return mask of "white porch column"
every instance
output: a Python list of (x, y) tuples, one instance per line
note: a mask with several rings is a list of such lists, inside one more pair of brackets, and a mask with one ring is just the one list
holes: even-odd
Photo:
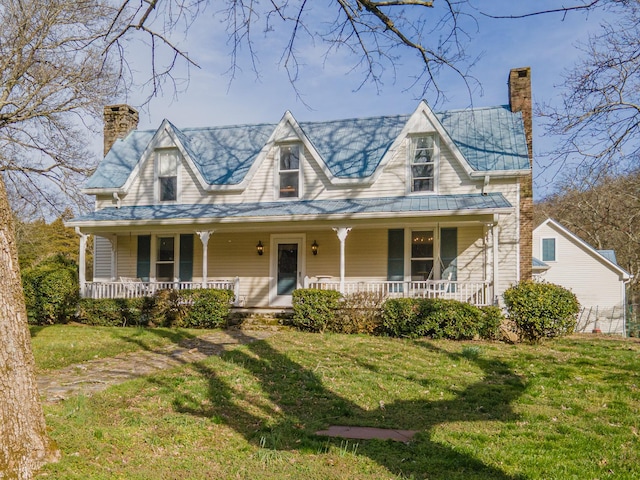
[(351, 230), (351, 227), (341, 227), (332, 229), (337, 233), (337, 235), (340, 242), (340, 283), (339, 290), (340, 288), (340, 293), (344, 294), (345, 288), (345, 242), (348, 235)]
[(499, 266), (498, 243), (498, 227), (495, 222), (491, 227), (491, 232), (493, 252), (492, 258), (493, 262), (493, 278), (494, 290), (493, 294), (494, 296), (494, 302), (497, 302), (498, 298), (499, 286)]
[(83, 234), (78, 226), (74, 229), (80, 237), (79, 262), (79, 280), (80, 296), (84, 298), (85, 294), (86, 286), (86, 250), (88, 234)]
[(207, 287), (208, 273), (208, 243), (210, 236), (215, 231), (200, 231), (195, 233), (197, 233), (201, 241), (203, 246), (202, 263), (202, 287), (205, 288)]

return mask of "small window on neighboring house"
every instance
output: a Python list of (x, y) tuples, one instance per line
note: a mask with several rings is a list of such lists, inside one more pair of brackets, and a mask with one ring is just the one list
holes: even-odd
[(300, 168), (300, 147), (297, 143), (291, 145), (283, 145), (279, 147), (278, 175), (279, 187), (279, 198), (299, 198)]
[(427, 135), (414, 138), (412, 144), (410, 160), (411, 182), (411, 192), (433, 192), (435, 189), (435, 169), (436, 145), (433, 135)]
[(556, 261), (556, 245), (555, 238), (543, 238), (542, 241), (542, 261), (546, 262), (547, 261)]
[(178, 169), (179, 159), (177, 151), (159, 151), (157, 155), (157, 168), (159, 200), (163, 202), (168, 201), (177, 201), (178, 179)]

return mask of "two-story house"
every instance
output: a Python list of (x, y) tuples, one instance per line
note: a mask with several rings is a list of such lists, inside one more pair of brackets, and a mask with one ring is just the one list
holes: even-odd
[[(292, 291), (303, 286), (339, 290), (345, 293), (366, 290), (394, 296), (443, 296), (481, 304), (493, 304), (508, 286), (531, 274), (531, 88), (529, 68), (513, 69), (509, 76), (510, 106), (433, 112), (424, 101), (410, 114), (304, 123), (287, 111), (278, 123), (200, 128), (178, 128), (165, 119), (156, 131), (137, 131), (137, 111), (126, 105), (105, 106), (105, 157), (87, 183), (84, 192), (95, 196), (95, 211), (67, 222), (81, 235), (81, 287), (84, 297), (143, 295), (160, 288), (235, 288), (237, 304), (247, 307), (281, 307), (290, 305)], [(84, 279), (84, 251), (88, 234), (95, 236), (93, 280)]]

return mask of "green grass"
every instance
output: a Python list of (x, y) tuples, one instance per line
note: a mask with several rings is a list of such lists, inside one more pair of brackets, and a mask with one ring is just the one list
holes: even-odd
[[(463, 479), (640, 479), (640, 342), (596, 338), (557, 339), (538, 346), (477, 342), (410, 340), (289, 332), (233, 350), (199, 363), (123, 384), (91, 398), (79, 397), (45, 407), (48, 427), (63, 453), (61, 461), (42, 470), (49, 478), (138, 479)], [(407, 444), (384, 441), (349, 441), (316, 436), (314, 432), (333, 424), (371, 426), (419, 430), (413, 442)]]
[(147, 329), (136, 327), (90, 327), (79, 325), (54, 325), (50, 326), (30, 326), (31, 337), (36, 366), (39, 371), (55, 369), (97, 358), (102, 358), (114, 356), (121, 353), (153, 349), (206, 333), (202, 330), (176, 329)]

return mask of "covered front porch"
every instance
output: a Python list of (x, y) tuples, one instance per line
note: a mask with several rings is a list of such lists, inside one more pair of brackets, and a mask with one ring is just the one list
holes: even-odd
[[(334, 227), (328, 222), (306, 223), (294, 229), (293, 224), (243, 227), (217, 225), (213, 228), (202, 229), (149, 226), (142, 229), (81, 230), (80, 275), (81, 295), (87, 298), (134, 298), (152, 295), (159, 290), (208, 288), (233, 290), (235, 306), (246, 308), (290, 308), (293, 289), (312, 288), (338, 291), (346, 295), (364, 291), (385, 298), (412, 297), (453, 299), (477, 305), (495, 304), (500, 291), (499, 273), (503, 270), (499, 262), (498, 216), (486, 215), (458, 219), (434, 218), (409, 222), (396, 219), (379, 222), (353, 222), (348, 226)], [(92, 280), (84, 277), (85, 250), (89, 233), (95, 236), (94, 273)], [(507, 280), (517, 274), (514, 270), (505, 274)]]

